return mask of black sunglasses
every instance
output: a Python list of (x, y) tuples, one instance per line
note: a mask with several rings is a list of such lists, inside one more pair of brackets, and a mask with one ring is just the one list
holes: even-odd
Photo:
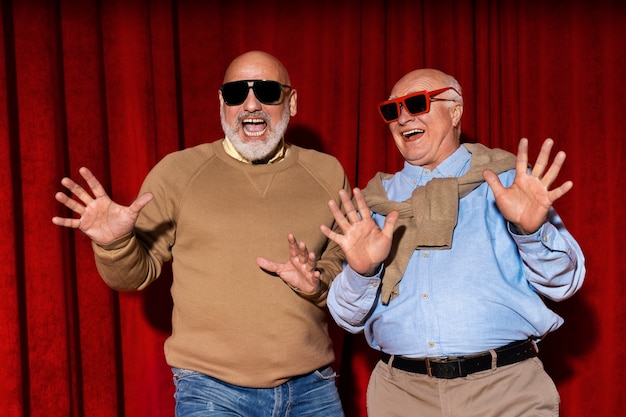
[(232, 106), (242, 104), (246, 99), (251, 88), (256, 98), (262, 103), (268, 105), (278, 104), (281, 101), (283, 88), (291, 89), (291, 86), (282, 84), (276, 81), (266, 80), (240, 80), (223, 84), (220, 88), (224, 102), (228, 105)]
[(431, 91), (420, 91), (401, 97), (392, 99), (379, 103), (378, 107), (380, 115), (386, 123), (391, 123), (397, 120), (400, 114), (400, 106), (403, 106), (407, 112), (414, 116), (429, 112), (430, 108), (430, 102), (435, 101), (457, 101), (452, 99), (436, 99), (435, 96), (448, 90), (453, 90), (460, 96), (462, 95), (453, 86)]

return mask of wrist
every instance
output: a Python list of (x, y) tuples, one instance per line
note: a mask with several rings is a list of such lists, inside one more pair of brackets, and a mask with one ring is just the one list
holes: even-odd
[(355, 272), (364, 277), (371, 277), (379, 274), (380, 271), (382, 267), (382, 263), (381, 263), (374, 265), (363, 271), (359, 270), (355, 270)]
[(526, 236), (534, 234), (538, 229), (530, 232), (525, 230), (524, 228), (517, 224), (512, 223), (508, 223), (510, 224), (510, 231), (517, 235)]

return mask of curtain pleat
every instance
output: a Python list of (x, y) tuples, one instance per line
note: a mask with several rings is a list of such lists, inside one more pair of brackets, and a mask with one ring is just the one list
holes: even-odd
[[(0, 3), (0, 158), (0, 225), (3, 260), (0, 264), (1, 361), (5, 376), (0, 383), (0, 408), (4, 417), (173, 416), (173, 381), (163, 353), (163, 344), (171, 331), (170, 268), (154, 285), (139, 293), (114, 293), (96, 273), (90, 241), (80, 233), (55, 227), (50, 220), (53, 215), (72, 215), (53, 199), (63, 176), (77, 177), (80, 166), (90, 167), (116, 202), (130, 204), (149, 169), (169, 152), (222, 138), (217, 92), (228, 62), (246, 50), (261, 49), (277, 56), (286, 66), (298, 95), (298, 110), (286, 134), (288, 141), (332, 154), (341, 161), (353, 185), (363, 187), (377, 171), (396, 172), (404, 163), (376, 109), (400, 77), (417, 67), (436, 67), (457, 76), (464, 90), (463, 140), (516, 151), (520, 137), (529, 137), (532, 162), (544, 138), (551, 136), (568, 157), (556, 185), (571, 178), (575, 188), (554, 205), (586, 253), (588, 273), (582, 291), (567, 301), (549, 304), (567, 323), (540, 343), (540, 355), (562, 394), (562, 417), (621, 416), (626, 374), (614, 366), (625, 353), (626, 290), (624, 193), (620, 170), (625, 158), (622, 111), (626, 103), (626, 7), (618, 0), (597, 0), (593, 2), (481, 0), (363, 0), (302, 2), (273, 0), (253, 4), (244, 0), (8, 0)], [(366, 345), (362, 334), (347, 335), (330, 323), (340, 375), (338, 383), (347, 417), (364, 417), (367, 382), (378, 355)]]

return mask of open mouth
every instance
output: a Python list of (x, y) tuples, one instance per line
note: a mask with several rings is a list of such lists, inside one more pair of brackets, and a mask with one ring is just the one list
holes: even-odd
[(412, 138), (417, 135), (422, 135), (425, 131), (422, 129), (414, 129), (404, 132), (402, 132), (403, 137), (408, 140)]
[(264, 134), (267, 128), (267, 123), (264, 119), (260, 118), (246, 118), (241, 121), (243, 130), (246, 136), (256, 137), (261, 136)]

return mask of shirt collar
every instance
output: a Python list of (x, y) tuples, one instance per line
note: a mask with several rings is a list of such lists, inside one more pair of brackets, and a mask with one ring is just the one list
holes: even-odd
[(432, 170), (419, 166), (412, 165), (407, 162), (404, 163), (404, 166), (401, 172), (407, 178), (412, 181), (417, 181), (418, 184), (433, 178), (442, 178), (459, 177), (466, 173), (470, 168), (471, 154), (464, 146), (459, 146), (456, 151), (439, 164), (434, 170)]
[[(241, 155), (236, 149), (229, 138), (225, 136), (223, 142), (223, 146), (226, 153), (233, 158), (239, 161), (244, 163), (251, 164), (251, 161)], [(288, 146), (285, 144), (284, 139), (281, 139), (280, 147), (276, 153), (267, 163), (271, 164), (272, 163), (282, 160), (287, 154)]]

